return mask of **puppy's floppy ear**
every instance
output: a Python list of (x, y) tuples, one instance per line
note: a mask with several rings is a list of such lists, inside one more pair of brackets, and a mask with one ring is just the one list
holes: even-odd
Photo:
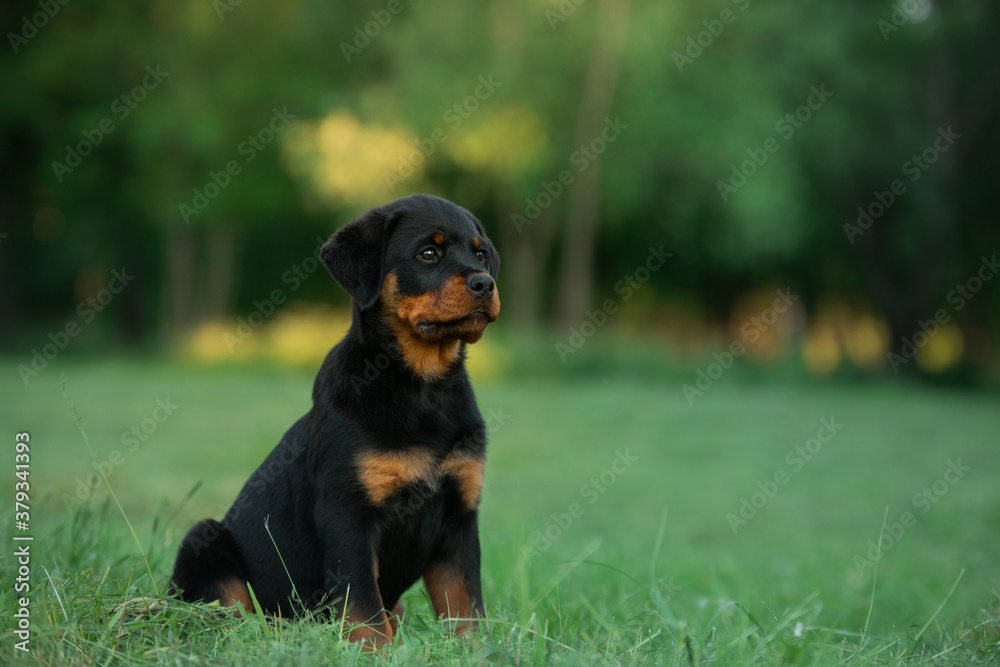
[(320, 258), (338, 283), (355, 301), (363, 310), (373, 305), (379, 296), (384, 275), (386, 245), (395, 223), (394, 216), (387, 216), (381, 209), (375, 208), (338, 230), (321, 249)]

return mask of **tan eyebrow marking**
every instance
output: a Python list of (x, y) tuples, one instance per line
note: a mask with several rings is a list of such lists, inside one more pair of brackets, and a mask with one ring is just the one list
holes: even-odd
[(442, 234), (438, 234), (434, 235), (433, 240), (436, 244), (440, 245), (442, 244), (444, 239)]
[(478, 237), (474, 237), (473, 242), (475, 247), (478, 248), (480, 244)]

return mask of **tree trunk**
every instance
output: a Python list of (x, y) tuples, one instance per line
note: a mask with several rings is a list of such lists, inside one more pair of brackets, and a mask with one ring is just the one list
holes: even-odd
[(204, 259), (205, 279), (204, 299), (200, 305), (199, 314), (202, 319), (213, 319), (224, 315), (232, 305), (236, 284), (237, 263), (236, 259), (237, 249), (236, 236), (231, 226), (216, 226), (209, 229), (207, 235), (207, 254)]
[[(892, 208), (857, 241), (861, 269), (872, 292), (877, 308), (888, 322), (891, 336), (890, 350), (902, 355), (903, 339), (912, 340), (921, 320), (931, 319), (939, 308), (947, 308), (939, 287), (946, 282), (946, 271), (956, 252), (955, 228), (956, 210), (955, 193), (961, 143), (940, 153), (937, 160), (922, 177), (916, 188), (926, 190), (920, 210), (904, 216), (898, 208)], [(941, 46), (930, 57), (926, 71), (924, 111), (928, 144), (932, 144), (940, 128), (948, 128), (956, 117), (955, 92), (953, 82), (954, 73), (948, 52)], [(901, 226), (910, 231), (917, 249), (912, 258), (900, 251), (894, 241)], [(907, 363), (900, 370), (913, 371), (916, 364)]]
[(505, 285), (516, 298), (511, 299), (508, 313), (517, 333), (530, 333), (538, 330), (542, 309), (543, 289), (552, 246), (557, 229), (555, 217), (544, 211), (537, 219), (517, 230), (508, 213), (515, 208), (501, 203), (498, 215), (501, 242), (504, 249)]
[[(557, 295), (556, 320), (560, 325), (569, 326), (578, 321), (590, 303), (594, 271), (593, 258), (600, 204), (600, 180), (601, 166), (599, 157), (579, 176), (568, 191), (568, 222), (564, 241)], [(589, 57), (576, 125), (574, 147), (587, 145), (600, 135), (606, 119), (611, 115), (628, 25), (629, 13), (629, 0), (601, 0), (598, 5), (596, 34)]]
[(173, 227), (168, 231), (165, 249), (166, 254), (165, 269), (165, 331), (169, 338), (176, 339), (182, 336), (188, 331), (195, 321), (194, 287), (195, 265), (195, 242), (192, 230), (186, 227)]

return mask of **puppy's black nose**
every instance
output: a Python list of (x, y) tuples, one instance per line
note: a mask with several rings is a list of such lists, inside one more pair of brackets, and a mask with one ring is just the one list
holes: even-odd
[(488, 275), (484, 273), (476, 273), (466, 279), (466, 285), (471, 292), (482, 299), (487, 299), (491, 298), (494, 292), (495, 286), (493, 279)]

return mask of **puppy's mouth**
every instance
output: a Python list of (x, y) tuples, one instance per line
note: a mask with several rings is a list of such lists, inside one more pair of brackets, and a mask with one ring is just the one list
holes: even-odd
[(475, 342), (479, 340), (488, 324), (496, 320), (496, 316), (481, 310), (456, 319), (445, 321), (434, 321), (422, 320), (417, 323), (415, 330), (418, 336), (426, 341), (441, 341), (451, 339), (461, 339), (467, 342)]

